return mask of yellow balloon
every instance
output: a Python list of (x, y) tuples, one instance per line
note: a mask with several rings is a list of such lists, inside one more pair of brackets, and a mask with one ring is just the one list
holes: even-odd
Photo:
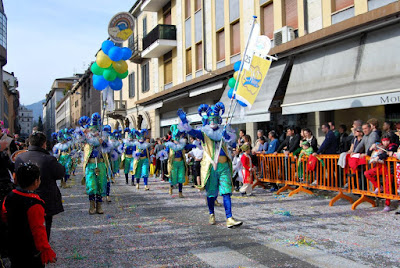
[(126, 62), (127, 61), (121, 60), (117, 62), (113, 62), (113, 67), (115, 71), (121, 74), (125, 73), (128, 69), (128, 66)]
[(112, 63), (111, 59), (102, 51), (102, 50), (98, 52), (96, 60), (97, 65), (101, 68), (109, 68)]
[(238, 76), (239, 72), (237, 71), (235, 72), (234, 72), (233, 76), (236, 81), (238, 80)]

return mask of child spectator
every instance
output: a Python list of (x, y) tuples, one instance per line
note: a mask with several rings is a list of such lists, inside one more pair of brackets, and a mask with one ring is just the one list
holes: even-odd
[(250, 157), (251, 151), (251, 147), (247, 144), (245, 144), (241, 146), (241, 150), (245, 153), (241, 156), (241, 161), (243, 168), (242, 167), (243, 181), (243, 185), (240, 189), (241, 194), (244, 195), (252, 195), (252, 185), (253, 181), (254, 165), (252, 164), (251, 155)]
[[(302, 160), (303, 156), (310, 156), (314, 152), (312, 147), (311, 147), (309, 142), (307, 140), (303, 140), (301, 144), (302, 148), (298, 157), (298, 176), (301, 181), (303, 178), (303, 170), (304, 170), (303, 166), (303, 162)], [(295, 157), (296, 159), (296, 156)]]
[[(370, 163), (375, 164), (375, 167), (369, 170), (364, 172), (364, 174), (369, 181), (374, 185), (375, 189), (374, 193), (377, 194), (379, 193), (379, 190), (383, 191), (383, 187), (378, 187), (378, 183), (377, 176), (378, 172), (384, 177), (385, 185), (385, 193), (390, 193), (389, 185), (389, 178), (388, 174), (389, 170), (388, 171), (387, 165), (384, 164), (384, 160), (395, 152), (397, 151), (398, 147), (395, 143), (390, 143), (390, 137), (386, 134), (382, 137), (381, 144), (373, 144), (370, 149), (373, 152), (371, 156)], [(390, 199), (386, 199), (385, 206), (383, 212), (390, 212)]]
[(43, 267), (47, 263), (56, 263), (56, 255), (49, 244), (47, 238), (46, 229), (44, 225), (45, 220), (44, 202), (34, 191), (40, 186), (40, 172), (39, 167), (31, 163), (21, 165), (17, 170), (16, 177), (19, 186), (9, 194), (5, 199), (2, 206), (2, 220), (8, 224), (8, 247), (10, 260), (13, 267)]

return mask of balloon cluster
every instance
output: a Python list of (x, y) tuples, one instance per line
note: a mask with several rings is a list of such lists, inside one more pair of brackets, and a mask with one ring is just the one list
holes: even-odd
[(113, 42), (109, 40), (107, 40), (102, 43), (102, 49), (97, 53), (97, 57), (95, 62), (91, 65), (91, 70), (93, 74), (93, 84), (94, 88), (98, 90), (102, 90), (109, 86), (114, 90), (122, 90), (122, 80), (128, 76), (128, 66), (126, 62), (132, 56), (132, 52), (129, 48), (125, 47), (122, 48), (115, 46)]
[[(241, 65), (241, 61), (237, 61), (234, 65), (234, 72), (235, 70), (233, 77), (229, 79), (228, 84), (230, 88), (227, 94), (230, 100), (231, 98), (236, 99), (236, 94), (234, 94), (235, 88), (236, 83), (238, 79), (239, 72)], [(248, 105), (239, 100), (236, 101), (242, 106), (245, 107)]]

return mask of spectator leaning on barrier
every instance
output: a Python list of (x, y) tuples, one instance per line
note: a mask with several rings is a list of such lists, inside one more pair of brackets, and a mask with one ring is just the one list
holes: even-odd
[(375, 118), (371, 118), (366, 122), (369, 123), (371, 126), (371, 128), (373, 132), (377, 132), (379, 139), (382, 135), (382, 131), (379, 128), (379, 123), (377, 119)]
[(266, 141), (265, 137), (263, 136), (259, 138), (259, 144), (256, 152), (261, 153), (265, 153), (268, 149), (268, 143)]
[(333, 131), (331, 130), (330, 129), (329, 124), (326, 123), (321, 126), (321, 130), (325, 133), (325, 139), (316, 153), (312, 154), (315, 156), (318, 154), (336, 154), (337, 152), (338, 145), (338, 141)]
[(267, 152), (266, 150), (265, 154), (271, 154), (277, 151), (277, 150), (279, 146), (279, 140), (277, 139), (277, 135), (275, 131), (273, 131), (273, 130), (269, 132), (268, 137), (270, 141), (268, 147)]
[(41, 132), (36, 132), (30, 135), (29, 140), (30, 146), (28, 147), (28, 151), (17, 156), (15, 163), (15, 170), (21, 165), (30, 162), (37, 164), (40, 170), (41, 183), (39, 187), (36, 191), (40, 198), (45, 202), (44, 206), (46, 215), (45, 218), (47, 237), (50, 238), (50, 234), (53, 216), (64, 211), (62, 204), (61, 194), (56, 182), (56, 180), (61, 180), (65, 174), (65, 168), (57, 160), (54, 156), (50, 155), (48, 151), (45, 150), (46, 146), (46, 136)]
[(274, 153), (275, 154), (282, 151), (282, 149), (286, 156), (287, 155), (290, 153), (292, 153), (298, 149), (299, 148), (300, 140), (300, 136), (297, 134), (295, 134), (295, 128), (293, 127), (288, 127), (287, 130), (287, 136), (283, 143), (282, 143)]
[(371, 125), (368, 123), (364, 123), (362, 126), (362, 130), (364, 134), (364, 136), (362, 140), (354, 150), (354, 153), (360, 153), (368, 155), (371, 155), (371, 151), (369, 150), (374, 143), (379, 142), (379, 137), (377, 132), (376, 131), (372, 131)]
[(362, 127), (360, 126), (355, 128), (354, 133), (355, 133), (352, 140), (351, 141), (351, 145), (349, 150), (348, 153), (353, 153), (354, 151), (362, 140), (363, 138), (364, 132), (363, 134)]

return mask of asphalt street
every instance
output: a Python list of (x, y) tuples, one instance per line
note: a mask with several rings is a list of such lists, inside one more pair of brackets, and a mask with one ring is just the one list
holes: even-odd
[(399, 230), (399, 216), (392, 213), (382, 213), (380, 208), (373, 208), (367, 205), (362, 205), (355, 211), (351, 211), (348, 201), (340, 201), (333, 207), (328, 207), (329, 197), (320, 193), (312, 196), (303, 194), (290, 197), (286, 194), (278, 195), (256, 187), (254, 197), (242, 197), (236, 192), (233, 197), (233, 216), (245, 222), (241, 227), (233, 229), (226, 228), (223, 206), (216, 208), (217, 225), (212, 226), (208, 225), (208, 210), (205, 203), (204, 193), (188, 186), (184, 187), (184, 198), (179, 198), (176, 189), (171, 197), (168, 193), (168, 184), (155, 178), (150, 178), (150, 191), (145, 191), (142, 183), (139, 190), (130, 185), (126, 185), (124, 177), (118, 177), (111, 190), (112, 203), (103, 203), (104, 215), (88, 215), (89, 204), (84, 187), (80, 184), (82, 173), (78, 173), (70, 182), (71, 188), (62, 190), (65, 211), (54, 218), (50, 243), (57, 253), (58, 263), (47, 267), (256, 267), (400, 267)]

